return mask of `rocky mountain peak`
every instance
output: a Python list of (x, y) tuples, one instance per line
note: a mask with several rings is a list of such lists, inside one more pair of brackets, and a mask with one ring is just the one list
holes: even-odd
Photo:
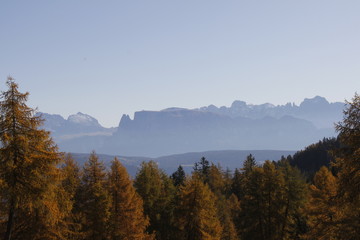
[(79, 112), (76, 114), (70, 115), (67, 120), (72, 123), (84, 125), (89, 126), (96, 126), (101, 127), (97, 120), (89, 115)]

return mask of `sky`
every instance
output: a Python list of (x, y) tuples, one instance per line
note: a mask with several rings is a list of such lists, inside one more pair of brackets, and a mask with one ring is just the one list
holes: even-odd
[(254, 1), (250, 0), (224, 1), (200, 0), (151, 0), (130, 0), (114, 1), (72, 0), (50, 1), (43, 0), (21, 1), (0, 0), (0, 90), (6, 90), (6, 80), (9, 75), (15, 78), (21, 90), (30, 92), (28, 104), (42, 112), (66, 116), (79, 112), (94, 116), (104, 127), (118, 126), (122, 113), (132, 116), (135, 111), (148, 110), (159, 110), (170, 107), (196, 108), (213, 104), (217, 106), (230, 106), (234, 100), (242, 100), (252, 104), (272, 103), (276, 105), (292, 102), (300, 104), (303, 99), (321, 95), (331, 102), (350, 100), (360, 88), (360, 1), (305, 0), (299, 1)]

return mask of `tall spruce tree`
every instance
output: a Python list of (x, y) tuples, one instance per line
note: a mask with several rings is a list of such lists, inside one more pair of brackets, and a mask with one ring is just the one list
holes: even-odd
[(185, 171), (184, 171), (182, 166), (180, 164), (178, 168), (171, 176), (172, 181), (173, 179), (174, 186), (178, 187), (179, 186), (183, 185), (186, 177)]
[(150, 233), (156, 233), (156, 239), (161, 240), (173, 239), (173, 202), (176, 190), (171, 179), (161, 170), (153, 160), (148, 162), (143, 162), (136, 176), (134, 184), (138, 193), (139, 193), (144, 202), (144, 212), (150, 219), (150, 224), (147, 230)]
[(232, 178), (231, 187), (231, 192), (238, 198), (236, 199), (241, 199), (243, 196), (244, 195), (243, 192), (242, 175), (239, 169), (237, 167), (234, 172), (234, 174)]
[(130, 178), (125, 168), (116, 157), (111, 166), (111, 170), (109, 174), (109, 192), (111, 196), (111, 204), (109, 224), (110, 228), (110, 240), (139, 240), (152, 239), (152, 236), (148, 235), (145, 231), (150, 221), (144, 216), (143, 209), (143, 201), (136, 191)]
[(29, 93), (23, 93), (19, 92), (18, 87), (13, 78), (9, 77), (7, 81), (8, 90), (1, 93), (0, 112), (0, 167), (1, 197), (0, 202), (5, 205), (3, 208), (6, 212), (5, 219), (4, 240), (17, 239), (63, 239), (61, 226), (66, 210), (60, 207), (57, 196), (60, 177), (59, 171), (57, 167), (60, 161), (60, 157), (55, 144), (54, 144), (47, 131), (40, 129), (42, 122), (41, 116), (36, 116), (34, 110), (27, 106), (26, 102), (28, 98)]
[(205, 183), (208, 183), (209, 172), (210, 168), (210, 164), (208, 160), (204, 157), (202, 157), (199, 162), (197, 162), (195, 163), (193, 168), (195, 173), (200, 177), (202, 178)]
[(252, 154), (249, 154), (243, 164), (243, 168), (242, 169), (245, 174), (246, 174), (252, 171), (253, 168), (257, 166), (257, 164), (255, 158)]
[(82, 190), (82, 205), (79, 207), (84, 215), (83, 226), (82, 232), (85, 236), (84, 240), (102, 240), (107, 239), (108, 235), (108, 221), (110, 213), (109, 211), (110, 205), (110, 198), (107, 190), (106, 183), (106, 176), (105, 167), (103, 162), (99, 161), (98, 157), (95, 152), (92, 152), (88, 160), (85, 164), (83, 171), (81, 192)]

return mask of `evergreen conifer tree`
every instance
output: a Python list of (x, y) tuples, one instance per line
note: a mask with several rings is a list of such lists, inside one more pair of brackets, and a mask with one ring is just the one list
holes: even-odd
[(110, 202), (110, 198), (107, 190), (106, 181), (106, 176), (105, 167), (103, 163), (99, 161), (98, 157), (95, 152), (92, 152), (88, 160), (85, 164), (83, 171), (81, 191), (82, 195), (81, 198), (82, 202), (80, 208), (84, 216), (82, 231), (85, 236), (85, 240), (102, 240), (107, 239), (108, 235), (108, 225)]
[(184, 171), (182, 166), (180, 164), (178, 168), (171, 176), (172, 181), (173, 180), (175, 186), (177, 187), (184, 184), (184, 183), (186, 176), (185, 171)]
[(163, 171), (158, 168), (157, 164), (153, 161), (141, 163), (141, 167), (136, 176), (134, 184), (137, 191), (144, 201), (144, 212), (150, 219), (150, 224), (147, 230), (148, 233), (155, 233), (158, 240), (165, 240), (173, 238), (173, 203), (175, 195), (175, 188), (172, 181)]
[(243, 168), (242, 169), (245, 174), (246, 174), (252, 171), (253, 168), (256, 167), (257, 164), (255, 158), (251, 155), (253, 154), (249, 154), (243, 164)]
[(210, 164), (208, 160), (204, 157), (202, 157), (198, 163), (197, 161), (194, 165), (194, 173), (195, 173), (200, 177), (202, 178), (205, 183), (208, 183), (208, 179), (210, 167)]
[(234, 172), (234, 173), (231, 184), (231, 192), (236, 195), (237, 198), (240, 199), (243, 197), (243, 190), (242, 179), (242, 175), (238, 168), (236, 168)]

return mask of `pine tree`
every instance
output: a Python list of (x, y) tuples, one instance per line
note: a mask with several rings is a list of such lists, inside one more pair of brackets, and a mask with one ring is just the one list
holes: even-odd
[(184, 171), (182, 166), (180, 164), (178, 168), (171, 176), (171, 177), (173, 181), (175, 186), (177, 187), (184, 184), (184, 183), (186, 176), (185, 171)]
[(4, 240), (17, 239), (38, 239), (42, 238), (51, 239), (63, 239), (61, 224), (67, 210), (61, 208), (58, 201), (57, 194), (60, 191), (58, 187), (60, 178), (59, 170), (57, 167), (60, 161), (60, 157), (55, 144), (54, 144), (47, 131), (40, 129), (42, 122), (41, 116), (35, 116), (35, 111), (26, 105), (29, 93), (19, 93), (18, 86), (10, 76), (7, 81), (8, 90), (1, 93), (0, 112), (0, 163), (1, 201), (6, 212), (5, 221), (6, 227), (4, 235)]
[(144, 216), (143, 209), (143, 201), (136, 191), (125, 168), (116, 157), (111, 166), (111, 171), (109, 175), (109, 192), (111, 196), (110, 223), (110, 240), (139, 240), (150, 239), (151, 236), (145, 233), (145, 231), (150, 221)]
[(215, 203), (215, 197), (207, 185), (204, 184), (202, 180), (195, 174), (191, 179), (187, 180), (185, 186), (182, 186), (179, 195), (179, 202), (177, 210), (178, 215), (176, 219), (178, 228), (180, 229), (180, 236), (176, 239), (185, 240), (220, 240), (222, 231), (221, 225), (217, 215), (217, 211)]
[(243, 168), (242, 169), (245, 174), (246, 174), (252, 171), (253, 168), (257, 166), (256, 160), (255, 159), (252, 155), (251, 153), (250, 156), (249, 154), (243, 164)]
[(106, 186), (106, 176), (105, 167), (102, 162), (99, 161), (98, 157), (95, 152), (92, 152), (88, 160), (85, 164), (83, 171), (82, 184), (81, 190), (82, 194), (82, 203), (80, 207), (81, 210), (84, 215), (83, 226), (82, 230), (85, 236), (85, 240), (100, 240), (107, 239), (108, 235), (108, 225), (107, 225), (109, 217), (110, 199)]
[(236, 195), (237, 198), (240, 199), (242, 198), (244, 194), (243, 193), (242, 176), (242, 175), (239, 170), (239, 169), (236, 168), (234, 172), (234, 173), (231, 184), (231, 192)]
[(198, 174), (198, 176), (202, 178), (205, 183), (208, 183), (208, 177), (210, 168), (210, 164), (208, 160), (204, 157), (202, 157), (198, 163), (197, 161), (194, 165), (194, 173)]
[(141, 163), (141, 167), (136, 176), (134, 184), (137, 191), (144, 201), (144, 212), (150, 219), (150, 224), (147, 230), (148, 233), (156, 233), (156, 239), (161, 240), (172, 239), (173, 235), (173, 202), (175, 195), (175, 188), (172, 181), (163, 171), (158, 168), (157, 164), (153, 161)]

